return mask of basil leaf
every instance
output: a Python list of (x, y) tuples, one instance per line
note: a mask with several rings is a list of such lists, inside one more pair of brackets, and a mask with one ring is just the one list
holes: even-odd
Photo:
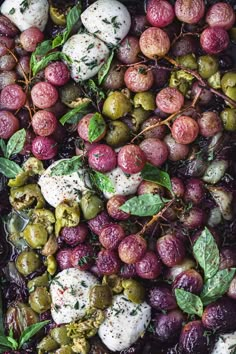
[(2, 139), (0, 139), (0, 149), (1, 149), (4, 156), (6, 156), (6, 152), (7, 146), (4, 140)]
[(170, 177), (168, 173), (159, 169), (159, 168), (154, 166), (150, 164), (146, 164), (142, 171), (141, 170), (141, 175), (144, 180), (153, 182), (158, 184), (166, 188), (171, 191), (172, 191), (172, 189)]
[(169, 201), (168, 199), (162, 198), (158, 195), (148, 194), (142, 194), (144, 195), (136, 196), (134, 197), (125, 202), (119, 209), (123, 211), (132, 215), (143, 216), (152, 216), (160, 211), (165, 205), (165, 203)]
[(212, 278), (215, 275), (219, 268), (220, 259), (218, 247), (216, 243), (214, 238), (208, 228), (205, 227), (201, 234), (193, 246), (193, 253), (195, 258), (203, 270), (204, 270), (205, 278), (206, 279)]
[(10, 156), (19, 153), (23, 148), (25, 143), (26, 137), (26, 133), (25, 129), (21, 129), (12, 135), (7, 144), (6, 157), (6, 158), (10, 158)]
[(226, 293), (229, 288), (229, 286), (235, 274), (236, 269), (222, 269), (224, 270), (219, 270), (212, 278), (207, 280), (204, 285), (203, 289), (200, 295), (202, 301), (204, 305), (208, 305), (210, 303), (215, 301), (219, 298)]
[(71, 59), (65, 54), (61, 52), (54, 52), (47, 55), (39, 61), (38, 61), (33, 65), (31, 69), (32, 69), (33, 75), (36, 75), (39, 71), (43, 69), (52, 61), (63, 60), (69, 63), (71, 63)]
[(68, 122), (76, 115), (78, 115), (78, 113), (83, 116), (84, 115), (90, 112), (89, 111), (87, 107), (88, 107), (90, 103), (90, 101), (83, 103), (78, 106), (74, 108), (68, 112), (63, 116), (60, 119), (60, 123), (63, 125)]
[(67, 25), (65, 30), (60, 34), (56, 36), (52, 43), (52, 48), (55, 48), (64, 44), (70, 35), (71, 31), (73, 28), (78, 22), (79, 21), (82, 10), (81, 4), (80, 2), (70, 10), (68, 14), (66, 19)]
[(6, 337), (9, 342), (11, 343), (11, 347), (15, 350), (18, 349), (18, 343), (13, 337), (9, 336)]
[(107, 97), (106, 96), (105, 92), (102, 89), (98, 87), (94, 80), (90, 79), (88, 80), (84, 82), (83, 83), (84, 88), (87, 93), (89, 97), (92, 96), (96, 96), (96, 98), (99, 102)]
[(98, 84), (101, 85), (103, 81), (106, 77), (110, 69), (111, 64), (114, 56), (114, 51), (112, 51), (106, 62), (105, 62), (101, 68), (98, 73)]
[(106, 128), (106, 124), (101, 114), (97, 112), (91, 117), (91, 118), (89, 122), (88, 133), (89, 141), (90, 143), (94, 142), (98, 138), (105, 132)]
[(203, 305), (201, 300), (199, 296), (196, 295), (186, 291), (182, 289), (175, 289), (175, 295), (178, 306), (185, 312), (189, 314), (195, 314), (201, 317), (203, 313)]
[(99, 189), (103, 192), (114, 193), (115, 191), (113, 184), (109, 178), (109, 177), (99, 172), (95, 171), (94, 172), (91, 176), (92, 181), (97, 187)]
[(18, 165), (13, 161), (11, 161), (5, 158), (1, 157), (0, 158), (0, 172), (8, 178), (15, 178), (22, 170), (19, 165)]
[(81, 156), (75, 156), (69, 159), (65, 159), (59, 162), (53, 167), (51, 169), (51, 174), (49, 175), (54, 176), (69, 175), (73, 173), (78, 171), (78, 170), (82, 165)]
[(5, 336), (0, 336), (0, 345), (13, 349), (14, 349), (11, 342), (7, 339), (9, 338)]
[(32, 325), (26, 328), (21, 335), (19, 341), (19, 348), (21, 348), (24, 343), (25, 343), (41, 330), (44, 327), (51, 321), (47, 320)]

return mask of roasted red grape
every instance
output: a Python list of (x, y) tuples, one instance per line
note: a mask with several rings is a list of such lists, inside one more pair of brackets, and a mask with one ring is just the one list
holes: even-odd
[(172, 135), (176, 142), (180, 144), (189, 144), (193, 142), (197, 137), (199, 132), (199, 128), (197, 122), (192, 118), (188, 116), (181, 116), (177, 118), (176, 119), (173, 124), (171, 129)]
[(64, 227), (61, 231), (60, 236), (63, 241), (69, 245), (73, 247), (80, 243), (83, 243), (85, 240), (88, 234), (88, 229), (86, 225), (81, 223), (78, 226), (74, 227)]
[(39, 136), (35, 138), (32, 143), (32, 152), (34, 156), (40, 160), (48, 160), (53, 158), (56, 156), (58, 149), (57, 142), (56, 144), (55, 140), (50, 137), (43, 137)]
[(143, 168), (146, 162), (146, 157), (144, 153), (139, 146), (135, 145), (124, 145), (120, 150), (118, 154), (118, 165), (122, 170), (125, 173), (130, 174), (134, 174), (140, 172)]
[(94, 252), (92, 246), (88, 244), (79, 244), (79, 245), (75, 247), (72, 251), (71, 256), (71, 262), (72, 266), (77, 268), (81, 270), (87, 270), (90, 268), (94, 261)]
[(127, 36), (120, 44), (117, 52), (117, 56), (118, 60), (125, 64), (130, 64), (138, 62), (140, 60), (138, 56), (138, 55), (140, 51), (139, 42), (138, 38), (137, 38), (133, 36)]
[(121, 242), (118, 249), (119, 256), (120, 258), (124, 263), (131, 264), (135, 263), (142, 259), (145, 253), (147, 248), (147, 244), (145, 240), (145, 239), (138, 235), (130, 235), (126, 237), (121, 241)]
[(163, 89), (157, 94), (156, 99), (156, 103), (157, 105), (163, 112), (168, 113), (174, 113), (180, 110), (184, 103), (184, 97), (180, 91), (178, 89), (170, 87), (168, 87)]
[(173, 289), (184, 289), (184, 290), (195, 294), (199, 294), (202, 290), (203, 286), (203, 280), (201, 276), (198, 272), (193, 269), (189, 269), (189, 270), (184, 271), (178, 275), (176, 277), (173, 283)]
[(168, 35), (162, 29), (155, 27), (150, 27), (142, 33), (139, 44), (142, 52), (145, 56), (151, 59), (155, 59), (159, 56), (165, 56), (168, 52), (170, 48), (170, 41)]
[(158, 253), (162, 261), (166, 266), (170, 267), (174, 266), (179, 263), (184, 259), (185, 253), (185, 246), (183, 242), (173, 234), (168, 234), (159, 238), (156, 245)]
[(199, 179), (194, 178), (189, 180), (188, 180), (185, 186), (184, 200), (188, 203), (192, 203), (192, 204), (196, 205), (200, 204), (204, 196), (204, 191), (205, 193), (203, 182)]
[(138, 188), (137, 193), (139, 195), (152, 193), (150, 194), (157, 194), (161, 196), (165, 195), (164, 194), (164, 188), (156, 183), (143, 180), (145, 181), (142, 181)]
[(16, 84), (12, 84), (3, 88), (0, 95), (0, 108), (3, 109), (13, 110), (17, 110), (23, 107), (26, 101), (26, 95), (22, 88), (18, 85)]
[(222, 122), (218, 114), (214, 112), (208, 111), (209, 112), (204, 112), (198, 120), (199, 130), (200, 128), (200, 134), (205, 137), (211, 137), (218, 133), (222, 130)]
[(161, 139), (153, 138), (147, 138), (149, 139), (145, 139), (141, 142), (140, 147), (145, 154), (146, 157), (148, 162), (155, 166), (160, 166), (167, 160), (168, 156), (168, 148), (164, 141), (159, 140)]
[(174, 19), (175, 15), (174, 10), (170, 3), (168, 1), (164, 0), (151, 0), (148, 2), (147, 11), (147, 19), (149, 23), (153, 26), (158, 27), (164, 27), (170, 24)]
[(99, 235), (99, 240), (102, 246), (106, 248), (106, 249), (113, 250), (117, 249), (119, 244), (125, 236), (125, 233), (123, 228), (118, 224), (110, 224), (103, 227)]
[(226, 29), (224, 30), (228, 30), (234, 25), (235, 19), (235, 14), (233, 9), (229, 4), (222, 2), (218, 2), (211, 6), (207, 13), (206, 17), (206, 21), (210, 27), (220, 27)]
[[(162, 140), (166, 134), (166, 126), (163, 124), (151, 129), (144, 132), (143, 134), (145, 138), (157, 138)], [(142, 125), (142, 130), (152, 126), (161, 122), (161, 118), (155, 116), (148, 118)]]
[(97, 235), (99, 235), (101, 231), (102, 228), (106, 225), (110, 224), (112, 221), (108, 214), (104, 211), (100, 212), (95, 218), (89, 220), (88, 223), (89, 227), (93, 233), (94, 232)]
[(98, 144), (98, 145), (94, 147), (89, 151), (88, 156), (88, 162), (90, 167), (100, 172), (106, 172), (110, 171), (116, 167), (117, 161), (117, 157), (115, 152), (110, 146), (103, 144)]
[(34, 105), (41, 109), (42, 109), (48, 108), (54, 105), (58, 99), (58, 93), (55, 87), (50, 84), (51, 83), (45, 82), (39, 82), (35, 85), (34, 85), (31, 91), (31, 97)]
[(44, 110), (39, 110), (33, 115), (32, 120), (32, 126), (35, 133), (40, 136), (48, 136), (54, 133), (56, 129), (57, 125), (57, 120), (56, 116), (52, 113), (48, 111)]
[(169, 152), (168, 158), (172, 161), (177, 161), (185, 159), (188, 156), (189, 152), (189, 146), (185, 144), (181, 144), (176, 142), (174, 138), (170, 135), (167, 135), (164, 140), (168, 148)]
[[(80, 137), (84, 140), (88, 142), (89, 142), (89, 126), (91, 119), (94, 115), (94, 113), (89, 113), (82, 118), (78, 124), (77, 130)], [(97, 139), (92, 142), (97, 142), (101, 140), (105, 136), (106, 132), (106, 130), (104, 130), (98, 137)]]
[(146, 65), (140, 65), (142, 64), (128, 68), (125, 73), (124, 80), (127, 87), (128, 88), (133, 92), (143, 92), (148, 90), (152, 87), (154, 80), (153, 74), (152, 73), (148, 68)]
[(11, 137), (20, 127), (19, 120), (10, 112), (3, 110), (1, 111), (0, 112), (0, 138), (3, 139), (7, 139)]
[(167, 311), (172, 310), (177, 308), (177, 304), (174, 296), (170, 287), (167, 283), (158, 283), (148, 291), (148, 302), (152, 308), (156, 309), (154, 310), (163, 311), (161, 310)]
[(30, 27), (21, 33), (20, 37), (20, 41), (23, 48), (25, 50), (28, 52), (34, 52), (36, 48), (37, 44), (38, 44), (43, 41), (44, 37), (44, 34), (36, 27)]
[(221, 52), (227, 48), (229, 44), (229, 36), (227, 32), (227, 31), (222, 28), (214, 27), (210, 27), (212, 28), (206, 28), (202, 33), (200, 38), (200, 42), (203, 49), (206, 53), (211, 54), (217, 54)]
[(46, 80), (53, 85), (58, 86), (62, 86), (66, 84), (69, 81), (70, 77), (70, 72), (67, 67), (63, 62), (57, 61), (52, 63), (47, 66), (44, 72)]
[(116, 195), (114, 196), (108, 200), (107, 205), (107, 211), (109, 215), (113, 218), (117, 220), (125, 220), (129, 218), (129, 214), (119, 209), (126, 201), (128, 199), (124, 196), (120, 195)]
[(72, 267), (71, 259), (72, 249), (66, 248), (59, 250), (56, 256), (56, 259), (60, 270), (67, 269)]
[(100, 273), (103, 275), (109, 275), (118, 273), (120, 268), (120, 263), (119, 259), (117, 255), (114, 251), (108, 250), (103, 250), (99, 252), (96, 260), (96, 264)]
[(162, 270), (162, 266), (160, 260), (155, 253), (151, 251), (147, 251), (143, 257), (140, 261), (136, 262), (135, 267), (136, 265), (136, 272), (138, 276), (144, 279), (155, 279), (160, 275)]
[(177, 198), (179, 198), (183, 197), (185, 191), (185, 187), (183, 182), (180, 178), (176, 177), (172, 177), (171, 180), (172, 191)]
[(204, 15), (205, 9), (205, 5), (203, 0), (188, 0), (190, 1), (182, 0), (176, 0), (175, 5), (175, 13), (177, 18), (181, 21), (185, 22), (189, 24), (195, 24), (199, 22), (202, 18)]

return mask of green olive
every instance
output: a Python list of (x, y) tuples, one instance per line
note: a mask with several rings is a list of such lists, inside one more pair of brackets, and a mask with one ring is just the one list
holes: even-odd
[(230, 38), (235, 44), (236, 42), (236, 27), (232, 27), (234, 28), (231, 28), (229, 32), (230, 36)]
[(46, 272), (40, 276), (34, 278), (27, 283), (27, 286), (30, 292), (34, 291), (36, 287), (46, 287), (50, 284), (49, 283), (48, 273)]
[(16, 260), (16, 267), (19, 272), (25, 276), (27, 276), (38, 269), (40, 267), (41, 263), (40, 259), (38, 254), (37, 254), (33, 251), (23, 251), (23, 252), (19, 254)]
[(100, 309), (104, 309), (112, 304), (112, 292), (109, 286), (105, 284), (103, 285), (97, 285), (93, 286), (90, 290), (90, 306), (93, 307)]
[(223, 122), (224, 128), (225, 130), (235, 132), (236, 130), (236, 109), (231, 108), (227, 108), (223, 110), (220, 115)]
[(65, 345), (67, 346), (63, 346), (55, 351), (54, 354), (71, 354), (76, 353), (72, 350), (71, 346)]
[(38, 287), (30, 294), (29, 299), (29, 303), (31, 307), (35, 312), (40, 314), (50, 309), (51, 305), (51, 298), (49, 292), (48, 292), (46, 287)]
[(73, 201), (66, 201), (61, 203), (56, 207), (55, 212), (56, 219), (55, 230), (56, 236), (58, 236), (60, 231), (62, 227), (69, 227), (76, 226), (79, 224), (80, 220), (80, 211), (78, 203), (77, 203)]
[(32, 222), (34, 223), (38, 223), (43, 224), (49, 234), (53, 232), (53, 225), (55, 222), (55, 217), (53, 213), (50, 210), (46, 209), (35, 209), (32, 211), (31, 218)]
[(193, 54), (188, 54), (176, 58), (176, 61), (181, 65), (189, 69), (190, 69), (194, 70), (198, 68), (197, 60), (195, 55)]
[(81, 208), (83, 215), (86, 220), (89, 220), (95, 217), (103, 210), (104, 206), (104, 204), (102, 200), (92, 192), (86, 192), (82, 197), (80, 203)]
[(50, 237), (48, 239), (41, 252), (44, 256), (49, 256), (55, 254), (58, 249), (58, 245), (57, 238), (56, 239), (55, 235), (50, 235)]
[(183, 95), (187, 95), (188, 91), (190, 87), (191, 81), (193, 80), (193, 76), (190, 74), (182, 70), (178, 70), (180, 71), (172, 72), (170, 79), (169, 84), (170, 87), (174, 87), (178, 89)]
[(139, 108), (134, 108), (131, 114), (132, 116), (133, 131), (136, 132), (138, 131), (141, 125), (150, 115), (150, 111), (147, 111), (142, 108), (143, 107), (137, 107)]
[(49, 335), (48, 335), (45, 337), (38, 343), (37, 348), (39, 350), (41, 350), (46, 352), (53, 351), (59, 348), (59, 346), (57, 342)]
[(124, 293), (130, 301), (134, 302), (135, 303), (141, 303), (144, 301), (145, 295), (145, 290), (143, 286), (137, 281), (133, 279), (126, 279), (122, 281), (122, 285), (124, 289)]
[(51, 337), (59, 344), (60, 344), (60, 346), (69, 344), (71, 343), (71, 339), (70, 338), (67, 334), (67, 330), (65, 325), (58, 327), (52, 329), (50, 332)]
[(219, 67), (218, 59), (215, 57), (210, 55), (206, 55), (204, 56), (200, 56), (198, 60), (198, 71), (202, 78), (207, 79), (209, 78), (218, 71), (218, 65)]
[(153, 111), (156, 107), (155, 101), (155, 97), (153, 93), (148, 91), (146, 92), (142, 92), (136, 93), (133, 99), (134, 103), (134, 107), (136, 108), (141, 106), (145, 111), (149, 111), (147, 110)]
[(53, 255), (49, 255), (48, 257), (47, 255), (47, 260), (46, 262), (47, 266), (47, 270), (50, 275), (54, 275), (57, 269), (57, 263), (55, 257)]
[(122, 282), (122, 278), (121, 278), (117, 275), (113, 274), (113, 275), (104, 276), (102, 280), (102, 284), (104, 285), (108, 285), (113, 292), (118, 294), (122, 292), (123, 290)]
[(103, 107), (103, 114), (109, 118), (113, 120), (119, 119), (129, 112), (131, 111), (132, 107), (130, 100), (123, 94), (119, 91), (115, 91), (110, 94), (105, 101)]
[(10, 179), (8, 183), (8, 186), (11, 187), (20, 187), (24, 185), (27, 181), (29, 176), (27, 172), (23, 171), (19, 173), (14, 179)]
[(43, 208), (45, 204), (45, 201), (43, 197), (40, 189), (38, 185), (36, 184), (28, 184), (28, 185), (21, 187), (15, 188), (10, 190), (10, 196), (9, 198), (10, 202), (14, 209), (19, 210), (27, 209), (33, 206), (37, 209)]
[(221, 82), (222, 89), (225, 94), (229, 97), (234, 100), (236, 100), (236, 73), (232, 72), (228, 72), (222, 77)]
[(45, 228), (42, 224), (28, 224), (24, 230), (23, 233), (24, 238), (30, 247), (34, 249), (39, 249), (43, 247), (46, 243), (47, 242), (48, 234)]
[(65, 85), (61, 87), (59, 91), (61, 100), (62, 102), (63, 103), (70, 108), (72, 108), (75, 106), (76, 102), (78, 102), (82, 103), (81, 100), (82, 92), (79, 86), (73, 82), (70, 82)]
[(39, 175), (43, 174), (44, 170), (45, 172), (44, 167), (42, 161), (41, 161), (34, 157), (29, 157), (31, 158), (27, 159), (23, 165), (24, 172), (25, 170), (30, 176)]
[(213, 88), (218, 89), (222, 88), (221, 87), (221, 75), (219, 71), (216, 72), (216, 73), (211, 76), (208, 80), (209, 85)]
[(124, 122), (120, 121), (112, 121), (108, 123), (108, 129), (107, 133), (105, 137), (107, 144), (113, 147), (119, 147), (126, 143), (130, 138), (130, 132), (129, 128)]

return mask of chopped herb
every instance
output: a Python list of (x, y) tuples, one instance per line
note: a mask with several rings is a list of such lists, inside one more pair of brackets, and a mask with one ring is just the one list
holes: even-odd
[(147, 326), (147, 331), (150, 333), (154, 334), (155, 332), (155, 327), (151, 324), (149, 324), (148, 328)]
[(83, 56), (80, 60), (80, 61), (85, 62), (88, 60), (87, 54), (86, 56)]
[(60, 307), (59, 305), (56, 304), (54, 305), (54, 309), (57, 313), (59, 311)]
[(85, 281), (81, 281), (81, 286), (85, 287), (86, 289), (88, 287)]
[(121, 299), (127, 302), (129, 302), (129, 300), (127, 298), (123, 297)]
[(78, 310), (80, 308), (79, 303), (79, 301), (77, 301), (74, 306), (74, 309)]
[(88, 63), (89, 62), (85, 62), (85, 65), (91, 70), (93, 70), (96, 66), (97, 68), (98, 62), (97, 64), (97, 59), (94, 59), (94, 60)]
[(70, 293), (71, 293), (72, 296), (75, 296), (76, 294), (76, 290), (72, 288)]
[(147, 73), (147, 72), (146, 68), (142, 67), (139, 67), (138, 69), (138, 73), (141, 74), (142, 74), (146, 75)]
[(20, 4), (20, 11), (22, 14), (27, 10), (25, 9), (29, 8), (29, 5), (28, 0), (23, 0)]
[(111, 24), (111, 22), (109, 22), (106, 18), (102, 20), (103, 22), (107, 24)]
[(64, 289), (64, 286), (59, 282), (57, 278), (55, 278), (51, 281), (55, 283), (63, 289)]
[(15, 12), (15, 8), (12, 8), (9, 12), (10, 15), (13, 15)]
[(119, 314), (124, 312), (124, 309), (119, 309), (113, 308), (112, 309), (115, 313), (116, 318)]
[(89, 50), (93, 48), (94, 48), (94, 43), (91, 43), (87, 48), (87, 50)]
[(111, 25), (112, 23), (114, 30), (115, 35), (117, 31), (116, 30), (120, 28), (121, 24), (121, 23), (117, 21), (117, 16), (113, 16), (115, 17), (112, 17), (111, 22)]
[(91, 256), (83, 256), (83, 258), (82, 256), (80, 260), (79, 258), (78, 265), (81, 266), (85, 265), (89, 263), (91, 259)]
[(140, 305), (139, 305), (134, 309), (130, 312), (131, 317), (132, 316), (136, 316), (138, 313), (138, 311), (141, 311)]

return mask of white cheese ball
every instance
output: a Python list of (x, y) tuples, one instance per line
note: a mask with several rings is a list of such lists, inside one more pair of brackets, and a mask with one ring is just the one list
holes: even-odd
[(235, 346), (236, 349), (236, 332), (235, 332), (228, 334), (224, 334), (220, 336), (217, 342), (216, 342), (212, 352), (210, 353), (213, 354), (232, 354), (234, 346)]
[(115, 195), (122, 195), (127, 196), (125, 195), (135, 194), (138, 188), (138, 187), (142, 180), (141, 174), (140, 173), (134, 174), (128, 176), (118, 167), (107, 173), (105, 174), (108, 176), (112, 183), (115, 191), (112, 193), (104, 192), (104, 196), (108, 199)]
[(68, 41), (64, 45), (62, 51), (65, 54), (69, 56), (72, 61), (71, 68), (71, 76), (76, 82), (86, 80), (96, 75), (101, 67), (106, 61), (109, 55), (109, 50), (105, 43), (100, 40), (91, 34), (82, 33), (71, 36)]
[(116, 0), (98, 0), (90, 6), (83, 12), (81, 16), (81, 20), (86, 29), (91, 33), (95, 34), (99, 38), (105, 42), (111, 44), (115, 45), (124, 39), (128, 33), (130, 29), (131, 23), (131, 18), (129, 13), (127, 9), (123, 4)]
[(83, 317), (86, 313), (86, 309), (89, 305), (89, 292), (91, 287), (98, 283), (97, 278), (93, 275), (87, 272), (74, 268), (70, 268), (64, 270), (56, 275), (52, 281), (50, 287), (50, 292), (52, 300), (51, 311), (52, 317), (56, 324), (60, 324), (69, 323), (77, 320)]
[(111, 307), (106, 310), (106, 319), (102, 324), (99, 329), (98, 334), (105, 345), (112, 351), (121, 351), (129, 347), (138, 340), (138, 339), (145, 331), (151, 319), (151, 307), (145, 302), (141, 304), (135, 304), (131, 302), (123, 295), (117, 295), (113, 297), (113, 302)]
[(7, 17), (18, 27), (21, 32), (33, 26), (38, 28), (42, 31), (44, 31), (46, 24), (48, 20), (48, 16), (49, 4), (47, 0), (32, 0), (28, 1), (16, 0), (5, 0), (1, 7), (1, 13)]
[(41, 191), (45, 199), (51, 206), (56, 207), (62, 202), (66, 200), (74, 200), (79, 201), (82, 193), (87, 191), (89, 186), (90, 186), (90, 182), (87, 174), (85, 170), (81, 169), (77, 172), (75, 172), (69, 175), (51, 176), (51, 171), (52, 167), (56, 166), (60, 162), (67, 159), (63, 159), (55, 162), (43, 173), (39, 179), (38, 183), (41, 188)]

